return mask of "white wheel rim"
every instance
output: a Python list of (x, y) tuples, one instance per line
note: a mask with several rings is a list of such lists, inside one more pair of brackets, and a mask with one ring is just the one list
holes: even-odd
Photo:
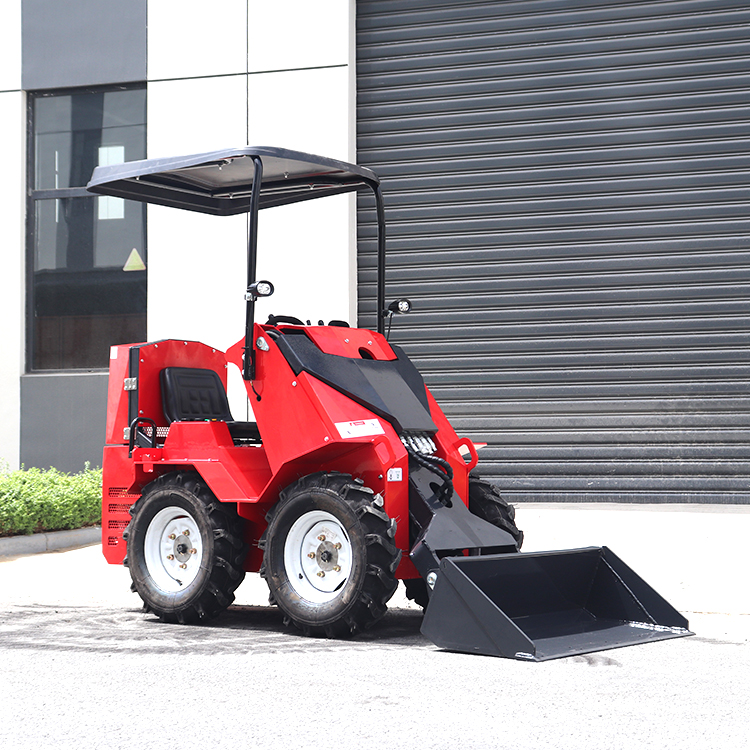
[(348, 535), (338, 519), (330, 513), (316, 510), (304, 514), (293, 524), (286, 538), (284, 548), (284, 564), (291, 586), (299, 596), (313, 603), (325, 603), (336, 598), (349, 577), (352, 567), (352, 547)]
[(201, 536), (194, 518), (181, 507), (171, 506), (158, 512), (151, 521), (146, 532), (144, 544), (144, 554), (146, 566), (156, 586), (166, 592), (177, 592), (183, 590), (193, 582), (200, 571), (203, 547)]

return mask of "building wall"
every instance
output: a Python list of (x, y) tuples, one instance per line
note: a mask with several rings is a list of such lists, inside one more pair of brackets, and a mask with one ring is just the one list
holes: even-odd
[[(749, 192), (747, 65), (750, 54), (750, 6), (736, 0), (701, 2), (586, 0), (466, 3), (461, 0), (359, 0), (358, 5), (358, 161), (381, 176), (388, 223), (388, 297), (412, 298), (414, 312), (395, 323), (392, 338), (410, 355), (458, 432), (486, 444), (477, 472), (498, 483), (508, 501), (749, 503), (750, 435), (750, 315)], [(375, 243), (363, 213), (360, 225), (360, 317), (366, 325), (375, 321)]]
[[(150, 157), (195, 153), (240, 145), (279, 146), (346, 160), (354, 159), (351, 121), (353, 116), (351, 51), (349, 33), (353, 1), (331, 0), (315, 4), (299, 0), (270, 4), (232, 0), (175, 19), (171, 1), (150, 0), (148, 22), (148, 153)], [(225, 350), (243, 334), (246, 276), (246, 217), (213, 217), (150, 206), (148, 218), (149, 258), (149, 339), (170, 337), (196, 339)], [(256, 309), (259, 321), (270, 313), (294, 315), (303, 319), (345, 319), (356, 323), (356, 300), (353, 196), (342, 197), (265, 211), (260, 215), (258, 277), (271, 279), (277, 289), (273, 297), (259, 302)], [(233, 410), (240, 415), (245, 407), (244, 391), (236, 379), (230, 391)], [(206, 27), (220, 30), (207, 36)]]
[(0, 226), (0, 248), (3, 248), (2, 269), (0, 276), (0, 315), (2, 335), (2, 356), (0, 360), (0, 416), (0, 465), (16, 466), (19, 460), (20, 386), (19, 378), (23, 370), (24, 271), (23, 260), (25, 206), (24, 202), (25, 170), (25, 98), (21, 90), (21, 1), (8, 3), (4, 7), (0, 24), (0, 141), (7, 145), (4, 149), (4, 176), (0, 183), (0, 204), (2, 208)]
[(145, 69), (145, 37), (144, 28), (147, 0), (132, 0), (103, 3), (99, 0), (67, 0), (61, 3), (50, 0), (22, 0), (23, 86), (26, 90), (57, 88), (143, 80)]
[[(686, 10), (673, 3), (589, 3), (465, 4), (454, 0), (357, 2), (362, 38), (356, 42), (354, 0), (223, 1), (184, 8), (170, 0), (8, 0), (0, 5), (0, 127), (5, 157), (0, 192), (3, 272), (0, 276), (3, 354), (0, 360), (0, 462), (77, 469), (100, 460), (105, 407), (106, 372), (29, 372), (25, 359), (26, 94), (27, 90), (146, 81), (148, 90), (148, 156), (167, 156), (246, 144), (281, 146), (355, 161), (355, 132), (362, 131), (360, 160), (383, 176), (389, 227), (390, 293), (413, 296), (416, 311), (393, 332), (421, 368), (457, 428), (479, 439), (495, 434), (483, 457), (511, 499), (619, 499), (645, 501), (747, 502), (747, 445), (746, 282), (744, 193), (746, 101), (741, 98), (749, 11), (735, 0), (723, 0)], [(244, 217), (214, 218), (151, 206), (148, 213), (149, 338), (192, 338), (224, 349), (242, 335), (246, 224)], [(276, 295), (257, 304), (259, 320), (270, 312), (314, 320), (340, 318), (356, 322), (355, 198), (341, 197), (262, 212), (258, 274), (275, 282)], [(650, 246), (636, 250), (644, 265), (629, 282), (629, 257), (612, 254), (612, 225), (622, 218), (638, 231), (663, 210), (649, 225), (674, 234), (678, 252), (658, 257)], [(585, 104), (596, 156), (596, 185), (579, 194), (547, 176), (545, 160), (581, 161), (585, 134), (579, 105)], [(656, 299), (665, 315), (648, 314), (635, 329), (630, 319), (594, 321), (617, 306), (581, 305), (602, 279), (612, 288), (625, 284), (644, 309)], [(607, 229), (601, 245), (579, 252), (572, 239), (560, 265), (560, 231), (581, 232), (581, 204), (593, 211), (591, 226)], [(620, 183), (613, 179), (611, 145), (624, 136), (635, 150), (653, 148), (653, 171), (629, 172), (638, 159), (627, 157)], [(371, 232), (362, 224), (362, 322), (374, 320)], [(469, 157), (467, 175), (480, 177), (475, 195), (445, 192), (446, 176), (461, 169), (455, 151), (463, 144)], [(648, 121), (638, 103), (653, 101), (660, 107), (686, 110), (689, 119)], [(644, 355), (665, 372), (643, 399)], [(248, 406), (237, 374), (229, 396), (238, 419)], [(677, 259), (675, 282), (652, 276), (650, 266)], [(553, 254), (539, 255), (539, 216), (552, 233)], [(687, 397), (674, 375), (686, 362), (696, 373)], [(617, 357), (624, 367), (612, 390), (600, 377)], [(360, 55), (360, 117), (355, 121), (355, 50)], [(660, 192), (628, 187), (632, 175), (646, 175)], [(707, 314), (694, 291), (712, 284), (716, 287)], [(720, 237), (724, 244), (701, 245), (701, 259), (691, 250), (700, 234)], [(685, 174), (709, 176), (685, 198)], [(494, 233), (510, 252), (501, 256), (481, 238)], [(502, 183), (491, 201), (483, 181), (500, 174)], [(571, 389), (570, 368), (593, 373)], [(663, 22), (675, 24), (671, 38), (654, 24), (659, 8)], [(467, 233), (466, 255), (457, 257), (452, 246)], [(492, 105), (475, 94), (482, 88), (498, 92)], [(694, 137), (691, 117), (713, 128)], [(528, 166), (531, 155), (543, 176), (538, 186)], [(419, 214), (422, 192), (439, 199)], [(456, 120), (435, 117), (465, 103)], [(626, 202), (598, 209), (620, 190)], [(548, 116), (567, 96), (575, 107)], [(679, 264), (684, 256), (695, 263), (688, 278)], [(481, 205), (473, 220), (467, 211), (476, 197)], [(687, 91), (703, 87), (702, 99), (689, 99)], [(683, 231), (677, 215), (699, 228)], [(607, 261), (591, 271), (587, 257)], [(661, 164), (673, 161), (672, 183)], [(613, 109), (602, 108), (611, 87)], [(533, 123), (559, 131), (529, 131)], [(700, 168), (687, 165), (697, 153)], [(600, 129), (603, 114), (612, 127)]]
[[(72, 0), (63, 6), (50, 0), (11, 0), (0, 11), (0, 130), (10, 154), (2, 187), (3, 223), (0, 236), (6, 251), (1, 286), (5, 352), (0, 364), (1, 412), (5, 424), (20, 425), (20, 430), (4, 430), (0, 438), (0, 458), (13, 467), (21, 463), (75, 470), (101, 461), (107, 376), (101, 372), (28, 373), (24, 353), (26, 124), (25, 90), (147, 81), (149, 157), (168, 156), (249, 144), (286, 147), (347, 160), (354, 158), (353, 83), (353, 0), (327, 0), (313, 4), (300, 0), (271, 4), (240, 0), (191, 6), (190, 12), (175, 13), (175, 3), (168, 0), (143, 0), (102, 4), (92, 0)], [(224, 349), (242, 336), (246, 279), (246, 219), (209, 217), (157, 207), (148, 207), (148, 338), (191, 338)], [(261, 213), (258, 274), (273, 281), (277, 294), (258, 304), (258, 319), (272, 312), (317, 320), (337, 318), (356, 322), (356, 265), (354, 197), (342, 196), (315, 204), (279, 208)], [(229, 394), (238, 417), (247, 404), (237, 377)], [(72, 418), (89, 429), (70, 425)]]

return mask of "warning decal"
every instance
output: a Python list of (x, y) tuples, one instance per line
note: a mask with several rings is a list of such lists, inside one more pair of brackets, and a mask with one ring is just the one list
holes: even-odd
[(340, 422), (335, 424), (342, 438), (351, 438), (372, 436), (385, 434), (381, 424), (378, 419), (369, 419), (367, 420), (358, 420), (347, 422)]

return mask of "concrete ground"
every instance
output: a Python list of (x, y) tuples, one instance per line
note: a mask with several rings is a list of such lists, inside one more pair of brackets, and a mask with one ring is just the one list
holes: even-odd
[(163, 624), (141, 612), (126, 569), (105, 565), (99, 546), (0, 560), (0, 749), (21, 750), (43, 747), (114, 750), (164, 748), (374, 748), (560, 750), (619, 749), (740, 750), (750, 747), (750, 551), (750, 506), (701, 506), (519, 505), (517, 520), (526, 533), (525, 551), (606, 544), (688, 617), (695, 636), (536, 664), (440, 651), (419, 634), (420, 615), (399, 589), (382, 624), (352, 641), (305, 639), (285, 630), (277, 610), (266, 606), (266, 584), (249, 574), (230, 610), (208, 626), (185, 627)]

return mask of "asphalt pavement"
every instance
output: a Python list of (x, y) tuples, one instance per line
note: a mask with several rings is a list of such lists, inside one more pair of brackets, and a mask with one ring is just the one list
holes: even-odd
[(526, 533), (525, 551), (607, 545), (689, 618), (693, 636), (536, 664), (440, 651), (419, 633), (421, 613), (398, 591), (384, 620), (369, 632), (346, 642), (305, 638), (285, 629), (277, 609), (267, 606), (267, 589), (257, 575), (247, 575), (230, 610), (209, 625), (186, 627), (161, 623), (142, 612), (125, 568), (106, 565), (99, 546), (0, 559), (0, 747), (4, 750), (70, 749), (235, 748), (266, 750), (298, 748), (381, 748), (557, 750), (617, 749), (742, 750), (750, 747), (750, 667), (749, 506), (519, 505), (517, 520)]

